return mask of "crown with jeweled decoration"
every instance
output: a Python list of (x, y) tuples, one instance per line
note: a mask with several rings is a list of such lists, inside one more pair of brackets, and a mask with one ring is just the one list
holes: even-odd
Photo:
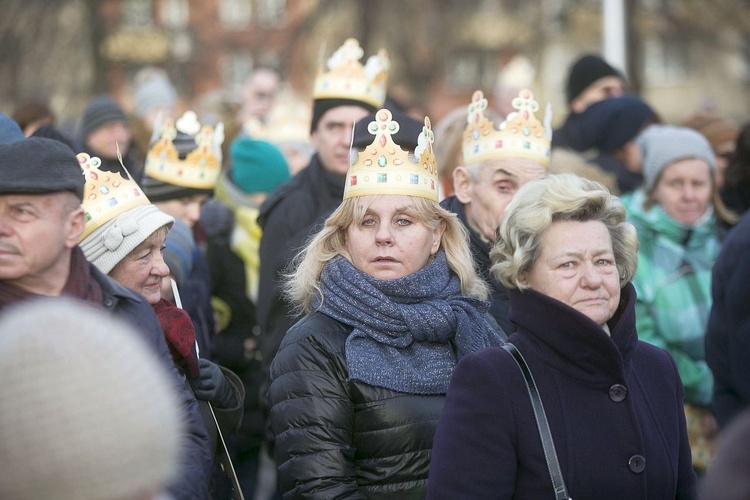
[[(194, 111), (187, 111), (175, 122), (170, 118), (163, 120), (159, 117), (154, 126), (154, 134), (152, 138), (152, 145), (147, 155), (144, 170), (144, 175), (162, 182), (182, 187), (198, 189), (213, 189), (222, 170), (222, 155), (221, 148), (224, 138), (223, 124), (219, 123), (215, 128), (210, 125), (200, 125)], [(189, 150), (186, 154), (181, 149)]]
[(467, 125), (463, 135), (463, 147), (464, 165), (470, 165), (491, 159), (506, 158), (522, 158), (535, 160), (547, 168), (550, 162), (552, 130), (551, 125), (551, 109), (548, 104), (543, 125), (534, 114), (540, 109), (530, 90), (523, 89), (511, 104), (518, 111), (510, 112), (505, 120), (497, 130), (493, 123), (484, 116), (488, 103), (481, 90), (474, 91), (471, 103), (468, 107)]
[(100, 170), (101, 160), (82, 152), (77, 155), (85, 180), (84, 193), (82, 203), (85, 213), (85, 225), (81, 240), (85, 238), (96, 229), (110, 220), (127, 211), (137, 206), (150, 204), (150, 202), (136, 182), (132, 178), (126, 179), (118, 172), (113, 172)]
[(355, 38), (349, 38), (344, 43), (327, 61), (327, 69), (319, 67), (313, 87), (313, 99), (350, 99), (362, 102), (377, 108), (382, 107), (385, 101), (388, 73), (390, 66), (390, 61), (386, 51), (382, 48), (377, 55), (369, 57), (364, 67), (359, 61), (365, 53)]
[(373, 142), (357, 155), (356, 161), (348, 169), (343, 199), (367, 195), (386, 194), (394, 194), (423, 197), (438, 202), (437, 166), (432, 147), (434, 139), (429, 117), (425, 117), (424, 126), (417, 140), (417, 147), (413, 153), (405, 151), (391, 138), (399, 131), (399, 124), (392, 119), (392, 113), (386, 109), (381, 109), (376, 114), (376, 120), (367, 125), (369, 133), (375, 136)]

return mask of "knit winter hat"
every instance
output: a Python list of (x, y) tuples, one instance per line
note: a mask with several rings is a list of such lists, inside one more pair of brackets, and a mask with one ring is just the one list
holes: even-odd
[(270, 193), (279, 185), (290, 179), (291, 175), (286, 160), (280, 150), (268, 142), (251, 138), (247, 136), (240, 136), (232, 144), (230, 148), (231, 166), (232, 164), (231, 177), (236, 186), (248, 194), (257, 193)]
[(70, 148), (61, 142), (51, 139), (34, 137), (0, 145), (0, 194), (20, 193), (27, 194), (38, 194), (70, 191), (82, 198), (84, 187), (84, 178), (82, 174), (81, 167), (75, 154)]
[(643, 166), (644, 186), (647, 191), (652, 189), (664, 168), (670, 164), (679, 160), (691, 158), (699, 158), (705, 160), (710, 167), (712, 171), (716, 171), (715, 156), (706, 138), (698, 132), (690, 128), (667, 125), (651, 125), (639, 135), (636, 141), (643, 157)]
[(643, 100), (636, 96), (622, 96), (609, 98), (591, 105), (581, 114), (580, 118), (576, 123), (577, 141), (584, 150), (594, 148), (603, 153), (610, 153), (620, 148), (630, 141), (634, 140), (648, 122), (655, 118), (653, 110)]
[(3, 113), (0, 113), (0, 144), (6, 144), (24, 139), (25, 137), (18, 123)]
[(704, 112), (699, 112), (685, 119), (682, 125), (696, 130), (702, 134), (709, 142), (715, 154), (720, 155), (726, 153), (726, 146), (728, 142), (732, 145), (738, 139), (739, 131), (736, 125), (730, 121), (714, 113)]
[(9, 308), (0, 317), (0, 371), (4, 374), (0, 388), (0, 498), (18, 500), (95, 500), (121, 498), (138, 498), (147, 493), (158, 493), (177, 473), (183, 429), (179, 404), (168, 374), (151, 349), (140, 339), (141, 335), (128, 324), (88, 304), (68, 298), (42, 298)]
[(158, 229), (164, 226), (171, 228), (174, 222), (174, 218), (161, 211), (155, 206), (150, 204), (136, 206), (101, 225), (82, 240), (79, 244), (87, 259), (106, 275), (124, 258)]
[(177, 102), (177, 93), (174, 87), (167, 77), (159, 75), (155, 75), (146, 80), (134, 90), (135, 114), (140, 117), (144, 117), (149, 110), (156, 108), (163, 108), (174, 109)]
[(583, 56), (572, 65), (569, 74), (566, 89), (566, 94), (567, 102), (570, 103), (586, 89), (590, 85), (601, 78), (608, 76), (614, 76), (624, 79), (623, 75), (600, 57), (592, 54), (588, 54)]
[(128, 123), (129, 121), (123, 110), (117, 102), (109, 96), (102, 95), (94, 98), (88, 103), (83, 113), (81, 128), (81, 136), (84, 140), (93, 132), (106, 124), (113, 122), (119, 122)]
[(193, 261), (193, 254), (196, 247), (195, 241), (190, 227), (180, 219), (176, 219), (174, 224), (167, 236), (163, 253), (163, 258), (178, 286), (182, 284), (189, 275), (192, 269)]

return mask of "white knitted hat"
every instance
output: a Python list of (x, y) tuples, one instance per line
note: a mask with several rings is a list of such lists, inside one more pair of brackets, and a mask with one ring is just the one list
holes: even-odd
[(64, 298), (44, 298), (10, 308), (0, 316), (0, 361), (0, 498), (18, 500), (113, 500), (160, 492), (177, 472), (183, 429), (178, 401), (166, 371), (130, 326), (87, 304)]
[(121, 214), (98, 227), (80, 242), (80, 246), (88, 260), (104, 273), (108, 274), (117, 264), (156, 230), (166, 225), (171, 228), (174, 222), (174, 218), (161, 211), (152, 204), (137, 206)]

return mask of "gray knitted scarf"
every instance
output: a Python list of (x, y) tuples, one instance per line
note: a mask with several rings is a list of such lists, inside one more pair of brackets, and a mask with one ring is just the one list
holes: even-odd
[(345, 349), (346, 361), (350, 378), (372, 385), (412, 394), (444, 394), (457, 361), (464, 355), (503, 342), (501, 332), (487, 320), (488, 302), (461, 294), (459, 279), (448, 267), (444, 252), (440, 251), (427, 266), (413, 274), (395, 280), (378, 280), (358, 270), (345, 258), (337, 257), (327, 264), (321, 276), (322, 303), (314, 304), (321, 312), (355, 328), (346, 340)]

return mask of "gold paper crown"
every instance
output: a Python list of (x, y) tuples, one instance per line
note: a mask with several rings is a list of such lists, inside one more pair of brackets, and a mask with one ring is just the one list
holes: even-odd
[(491, 159), (504, 158), (525, 158), (537, 161), (546, 167), (549, 167), (551, 140), (551, 112), (548, 104), (545, 116), (544, 125), (536, 118), (535, 114), (539, 107), (529, 89), (520, 90), (518, 97), (513, 99), (512, 105), (517, 111), (510, 113), (498, 129), (484, 115), (484, 111), (487, 107), (487, 101), (480, 90), (474, 92), (471, 103), (468, 107), (468, 123), (463, 135), (463, 153), (465, 166)]
[(100, 171), (101, 161), (98, 157), (91, 157), (86, 153), (79, 153), (77, 157), (82, 169), (85, 180), (84, 192), (82, 205), (85, 211), (85, 228), (80, 240), (83, 240), (96, 229), (110, 220), (127, 211), (137, 206), (150, 204), (150, 202), (136, 182), (132, 178), (126, 179), (118, 172)]
[[(175, 123), (170, 117), (162, 122), (159, 118), (154, 127), (153, 144), (147, 155), (144, 172), (147, 176), (165, 183), (193, 189), (213, 189), (221, 172), (222, 164), (221, 146), (224, 139), (223, 123), (219, 123), (215, 129), (209, 125), (201, 126), (197, 119), (197, 115), (192, 111), (188, 111)], [(194, 138), (195, 147), (184, 159), (180, 159), (178, 150), (174, 142), (178, 131)]]
[(361, 152), (348, 170), (343, 199), (367, 195), (386, 194), (394, 194), (423, 197), (438, 202), (437, 166), (432, 148), (434, 137), (431, 127), (429, 117), (425, 117), (425, 124), (417, 142), (417, 147), (412, 156), (393, 141), (392, 135), (397, 133), (400, 127), (398, 123), (392, 120), (392, 113), (386, 109), (381, 109), (376, 114), (376, 120), (368, 124), (368, 131), (375, 136), (374, 141)]
[(377, 108), (382, 107), (385, 101), (388, 72), (391, 63), (385, 50), (381, 49), (376, 56), (371, 56), (364, 67), (359, 61), (365, 54), (356, 39), (350, 38), (331, 56), (327, 63), (327, 71), (319, 67), (313, 90), (313, 99), (350, 99), (362, 102)]

